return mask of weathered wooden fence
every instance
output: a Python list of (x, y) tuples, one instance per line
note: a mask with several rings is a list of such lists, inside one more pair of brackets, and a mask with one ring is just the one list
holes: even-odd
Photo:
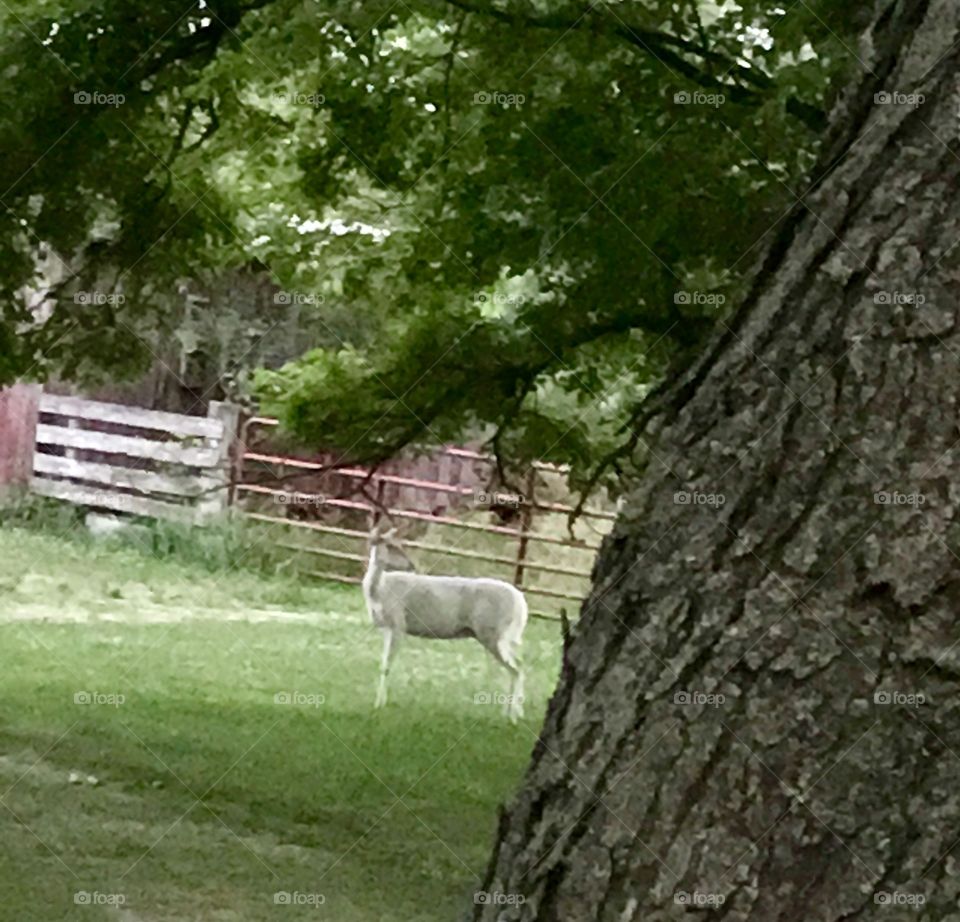
[[(67, 396), (40, 393), (39, 388), (21, 386), (0, 393), (0, 483), (27, 483), (38, 494), (98, 509), (198, 524), (209, 521), (232, 503), (243, 517), (269, 526), (262, 537), (309, 562), (305, 568), (332, 580), (359, 583), (366, 563), (366, 535), (381, 510), (404, 525), (404, 542), (424, 572), (496, 576), (512, 581), (531, 597), (533, 613), (553, 617), (560, 606), (580, 602), (588, 589), (590, 571), (600, 540), (615, 520), (613, 507), (596, 501), (583, 510), (572, 535), (566, 525), (571, 509), (567, 468), (535, 462), (522, 479), (522, 495), (487, 490), (495, 479), (493, 458), (463, 447), (448, 447), (427, 458), (399, 458), (373, 472), (360, 467), (330, 468), (330, 457), (292, 454), (277, 448), (276, 420), (254, 416), (238, 431), (238, 408), (211, 402), (207, 416), (189, 416)], [(295, 488), (286, 478), (296, 474)]]
[(191, 523), (204, 522), (224, 510), (229, 501), (231, 447), (236, 433), (237, 409), (228, 404), (211, 403), (206, 417), (181, 415), (83, 399), (78, 397), (44, 394), (40, 397), (31, 489), (38, 494), (88, 506), (139, 515)]
[[(407, 523), (403, 545), (414, 552), (419, 566), (427, 572), (498, 576), (511, 581), (532, 597), (533, 614), (554, 618), (560, 605), (580, 602), (588, 589), (590, 571), (600, 540), (616, 518), (613, 508), (592, 504), (583, 511), (572, 538), (565, 527), (570, 511), (566, 467), (534, 463), (524, 479), (524, 495), (486, 491), (495, 463), (490, 456), (458, 447), (447, 447), (429, 459), (398, 460), (373, 472), (357, 466), (329, 470), (330, 458), (297, 456), (269, 448), (269, 441), (256, 431), (274, 429), (278, 421), (257, 416), (245, 424), (238, 453), (238, 481), (234, 487), (240, 512), (249, 519), (279, 527), (272, 540), (289, 551), (316, 557), (316, 571), (327, 578), (348, 583), (360, 582), (366, 559), (366, 536), (382, 507), (395, 522)], [(355, 494), (361, 484), (376, 502)], [(431, 479), (417, 474), (425, 469), (435, 472)]]

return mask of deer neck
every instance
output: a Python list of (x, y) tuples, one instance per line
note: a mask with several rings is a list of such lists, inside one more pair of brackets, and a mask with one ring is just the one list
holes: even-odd
[(362, 582), (364, 590), (368, 597), (375, 595), (379, 587), (384, 570), (384, 555), (381, 545), (375, 544), (371, 546), (367, 569)]

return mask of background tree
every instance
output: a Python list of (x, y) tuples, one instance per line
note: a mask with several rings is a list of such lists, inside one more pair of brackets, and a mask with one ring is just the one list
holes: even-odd
[[(173, 4), (107, 6), (77, 0), (55, 6), (21, 3), (6, 13), (0, 128), (9, 151), (0, 180), (4, 193), (5, 378), (25, 371), (93, 376), (97, 366), (133, 375), (178, 324), (177, 282), (260, 260), (283, 288), (323, 301), (318, 320), (349, 310), (364, 318), (361, 327), (282, 373), (260, 380), (260, 395), (307, 442), (319, 432), (357, 460), (377, 461), (406, 444), (499, 434), (494, 446), (508, 460), (547, 456), (585, 470), (620, 444), (635, 401), (672, 361), (687, 362), (739, 291), (742, 278), (812, 165), (832, 76), (852, 63), (846, 46), (861, 14), (814, 2), (785, 14), (767, 5), (659, 2), (581, 6), (571, 3), (334, 3), (308, 7), (290, 2), (204, 3), (188, 13)], [(60, 310), (28, 333), (14, 293), (31, 278), (39, 240), (69, 260), (77, 276), (57, 290)], [(124, 290), (125, 304), (78, 311), (71, 293), (81, 286)]]

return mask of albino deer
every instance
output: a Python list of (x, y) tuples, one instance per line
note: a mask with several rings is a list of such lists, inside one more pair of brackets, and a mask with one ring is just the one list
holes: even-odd
[(523, 676), (519, 661), (519, 649), (527, 619), (527, 605), (523, 594), (511, 584), (497, 579), (429, 575), (387, 569), (387, 554), (402, 549), (394, 528), (386, 532), (379, 523), (371, 530), (369, 563), (362, 585), (367, 606), (373, 623), (383, 631), (384, 643), (375, 707), (385, 706), (387, 699), (387, 680), (390, 666), (401, 634), (438, 639), (476, 638), (511, 675), (510, 692), (506, 700), (506, 712), (511, 722), (522, 716)]

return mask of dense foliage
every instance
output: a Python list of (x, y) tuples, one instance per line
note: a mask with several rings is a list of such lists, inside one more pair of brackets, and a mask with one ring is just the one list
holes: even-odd
[[(183, 281), (261, 266), (321, 335), (301, 361), (258, 376), (260, 396), (298, 436), (370, 461), (406, 445), (482, 435), (509, 457), (547, 456), (586, 468), (620, 441), (632, 407), (672, 361), (684, 362), (733, 303), (771, 230), (803, 192), (836, 78), (856, 61), (853, 39), (865, 10), (819, 0), (784, 9), (754, 0), (576, 3), (559, 0), (495, 0), (316, 2), (305, 0), (202, 0), (191, 10), (169, 0), (17, 0), (0, 11), (0, 139), (0, 377), (135, 373), (183, 318)], [(256, 340), (272, 334), (268, 315), (254, 326)]]

